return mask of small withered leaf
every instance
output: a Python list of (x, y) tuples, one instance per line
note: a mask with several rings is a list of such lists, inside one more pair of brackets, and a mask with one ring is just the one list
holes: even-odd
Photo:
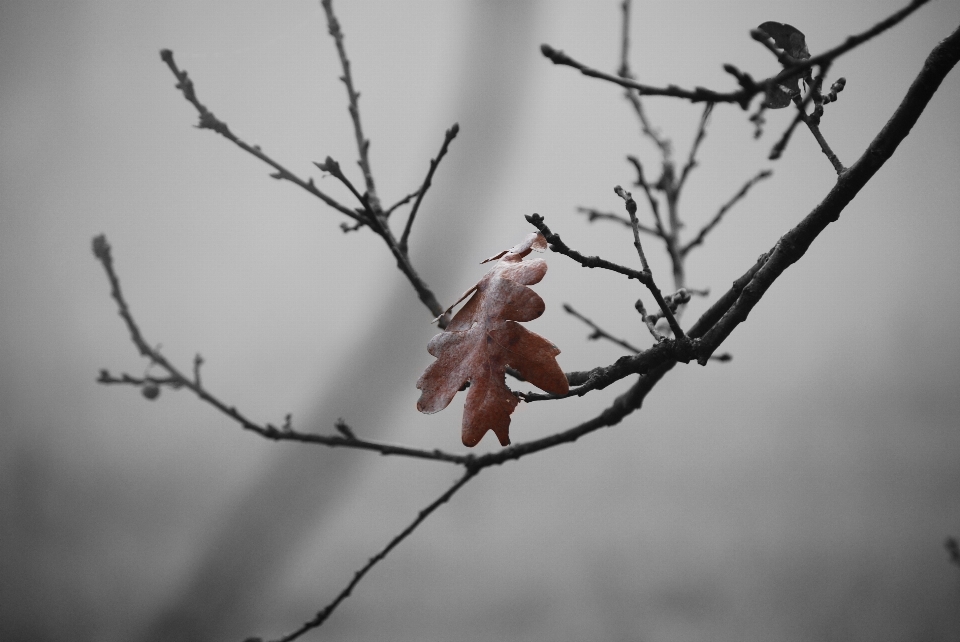
[[(781, 49), (788, 55), (796, 60), (804, 60), (810, 58), (810, 53), (805, 41), (805, 35), (790, 24), (768, 21), (758, 26), (758, 30), (770, 38), (774, 40), (775, 45)], [(772, 109), (780, 109), (788, 106), (794, 97), (800, 94), (798, 79), (793, 79), (784, 84), (774, 84), (769, 87), (766, 93), (765, 106)]]
[(784, 50), (788, 55), (797, 60), (804, 60), (810, 58), (810, 53), (805, 41), (805, 36), (801, 31), (789, 24), (772, 21), (767, 21), (758, 26), (758, 29), (773, 39), (777, 47)]
[(505, 384), (506, 366), (514, 368), (530, 383), (550, 393), (564, 394), (570, 390), (566, 377), (556, 361), (559, 350), (551, 342), (518, 324), (542, 316), (545, 306), (541, 297), (528, 287), (541, 281), (548, 269), (544, 259), (523, 260), (532, 250), (543, 251), (548, 244), (541, 234), (535, 233), (513, 248), (484, 261), (498, 260), (493, 268), (459, 300), (472, 296), (441, 333), (433, 337), (428, 345), (428, 352), (437, 358), (416, 382), (421, 395), (416, 407), (423, 413), (432, 414), (445, 408), (469, 381), (462, 425), (462, 442), (469, 447), (475, 446), (490, 429), (494, 432), (503, 446), (510, 444), (509, 433), (510, 417), (519, 400)]

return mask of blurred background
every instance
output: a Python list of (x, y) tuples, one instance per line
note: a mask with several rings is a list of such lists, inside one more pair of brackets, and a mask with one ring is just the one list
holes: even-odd
[[(339, 215), (212, 132), (201, 129), (157, 51), (168, 47), (195, 81), (199, 98), (239, 136), (344, 202), (348, 193), (311, 164), (330, 155), (361, 182), (338, 59), (319, 2), (21, 1), (0, 3), (0, 636), (4, 640), (234, 640), (289, 632), (333, 598), (364, 563), (460, 474), (450, 465), (266, 441), (243, 430), (187, 393), (166, 390), (151, 404), (135, 388), (97, 385), (99, 368), (141, 376), (147, 366), (132, 346), (89, 245), (94, 234), (107, 234), (128, 300), (148, 341), (186, 370), (199, 351), (207, 388), (257, 421), (280, 424), (289, 411), (300, 430), (329, 432), (342, 416), (360, 436), (459, 452), (462, 396), (437, 416), (417, 413), (415, 381), (432, 360), (425, 347), (436, 328), (380, 241), (368, 232), (341, 234)], [(953, 328), (960, 306), (959, 80), (954, 70), (892, 159), (724, 344), (732, 363), (675, 367), (636, 413), (618, 426), (480, 475), (371, 572), (311, 640), (955, 640), (960, 639), (960, 569), (950, 564), (943, 541), (960, 533), (960, 347)], [(654, 178), (660, 161), (618, 88), (553, 65), (538, 53), (544, 42), (607, 72), (619, 66), (620, 2), (338, 1), (379, 192), (387, 204), (418, 187), (450, 124), (462, 126), (417, 217), (411, 259), (445, 305), (486, 272), (478, 261), (518, 242), (531, 229), (521, 215), (539, 211), (573, 248), (632, 265), (637, 262), (627, 229), (585, 221), (576, 206), (623, 211), (611, 188), (636, 178), (624, 155), (637, 154)], [(688, 262), (688, 285), (721, 293), (827, 193), (836, 175), (808, 132), (799, 129), (782, 161), (765, 159), (792, 114), (769, 112), (765, 137), (756, 142), (747, 111), (718, 105), (680, 206), (692, 234), (759, 169), (773, 168)], [(648, 84), (729, 88), (728, 61), (760, 79), (778, 65), (747, 33), (764, 20), (784, 21), (802, 29), (814, 54), (892, 14), (901, 2), (638, 2), (633, 9), (631, 65)], [(843, 163), (851, 164), (891, 114), (932, 46), (960, 24), (960, 4), (940, 0), (835, 63), (829, 81), (845, 75), (847, 87), (825, 116), (822, 130)], [(530, 326), (559, 345), (565, 371), (606, 365), (622, 354), (615, 345), (587, 341), (588, 329), (560, 309), (567, 302), (611, 332), (645, 346), (650, 340), (632, 310), (640, 286), (548, 254), (550, 273), (538, 287), (548, 311)], [(590, 419), (631, 383), (626, 381), (583, 399), (519, 407), (511, 424), (514, 442), (537, 438)], [(647, 112), (684, 160), (703, 108), (650, 97)], [(669, 288), (667, 263), (652, 240), (646, 250), (662, 288)], [(692, 303), (689, 324), (713, 298)], [(476, 450), (500, 448), (489, 434)]]

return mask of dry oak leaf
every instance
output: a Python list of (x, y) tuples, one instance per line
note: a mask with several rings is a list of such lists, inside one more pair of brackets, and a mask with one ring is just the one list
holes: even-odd
[(531, 233), (522, 243), (482, 262), (499, 261), (473, 288), (465, 293), (447, 312), (469, 296), (474, 295), (453, 318), (444, 331), (432, 338), (428, 345), (428, 352), (437, 358), (416, 382), (422, 393), (416, 407), (423, 413), (432, 414), (445, 408), (457, 393), (469, 382), (462, 424), (462, 441), (465, 446), (474, 447), (489, 430), (493, 430), (503, 446), (509, 445), (510, 417), (519, 400), (505, 384), (506, 366), (511, 366), (529, 382), (547, 392), (562, 395), (569, 391), (568, 381), (555, 358), (561, 351), (549, 341), (518, 324), (540, 317), (546, 308), (542, 298), (527, 286), (540, 282), (548, 269), (544, 259), (522, 260), (531, 250), (544, 251), (548, 243), (540, 233)]

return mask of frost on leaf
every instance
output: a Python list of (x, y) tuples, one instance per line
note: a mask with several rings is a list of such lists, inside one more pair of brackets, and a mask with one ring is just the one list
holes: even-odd
[[(758, 29), (774, 41), (775, 45), (796, 60), (810, 59), (810, 53), (805, 41), (805, 35), (790, 24), (769, 21), (759, 25)], [(792, 79), (783, 84), (773, 84), (768, 88), (765, 103), (768, 108), (779, 109), (788, 106), (794, 96), (798, 96), (800, 91), (797, 79)], [(809, 77), (809, 70), (805, 76)]]
[(469, 383), (462, 424), (462, 442), (469, 447), (475, 446), (489, 430), (493, 430), (503, 447), (509, 444), (510, 417), (519, 400), (505, 384), (506, 366), (514, 368), (530, 383), (549, 393), (564, 394), (569, 390), (567, 379), (554, 358), (561, 352), (549, 341), (518, 324), (542, 316), (545, 306), (541, 297), (528, 287), (541, 281), (548, 269), (544, 259), (523, 260), (532, 250), (543, 251), (548, 243), (540, 233), (529, 234), (522, 243), (482, 262), (497, 261), (493, 268), (450, 309), (468, 297), (472, 296), (441, 333), (433, 337), (428, 345), (428, 352), (437, 358), (416, 382), (422, 392), (416, 408), (423, 413), (431, 414), (444, 409), (464, 386)]

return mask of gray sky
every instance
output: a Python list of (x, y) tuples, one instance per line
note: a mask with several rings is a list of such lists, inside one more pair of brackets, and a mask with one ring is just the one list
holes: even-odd
[[(368, 233), (340, 234), (341, 217), (208, 130), (202, 132), (157, 52), (169, 47), (197, 84), (200, 99), (237, 134), (346, 202), (347, 193), (311, 165), (330, 155), (359, 177), (338, 62), (318, 2), (5, 2), (0, 8), (0, 625), (4, 639), (121, 640), (200, 635), (213, 639), (279, 635), (331, 599), (367, 559), (452, 481), (458, 471), (436, 464), (273, 444), (248, 435), (193, 397), (168, 391), (149, 404), (135, 390), (94, 384), (99, 367), (140, 375), (144, 369), (114, 308), (89, 239), (106, 232), (132, 309), (149, 340), (184, 367), (200, 351), (208, 387), (253, 418), (278, 424), (289, 411), (302, 430), (327, 431), (342, 416), (363, 436), (458, 451), (461, 400), (429, 418), (416, 412), (416, 379), (431, 360), (425, 345), (436, 330), (380, 241)], [(960, 268), (960, 137), (956, 112), (960, 91), (955, 70), (896, 154), (799, 263), (787, 272), (725, 345), (732, 363), (677, 367), (623, 425), (480, 476), (369, 575), (315, 639), (644, 639), (957, 639), (960, 580), (941, 547), (946, 535), (960, 535), (959, 343), (954, 338)], [(623, 263), (636, 263), (629, 234), (578, 217), (576, 205), (620, 211), (612, 187), (635, 178), (623, 156), (636, 153), (656, 175), (657, 156), (616, 88), (552, 65), (538, 53), (543, 41), (610, 72), (619, 64), (619, 2), (339, 2), (380, 194), (388, 203), (416, 188), (452, 122), (462, 125), (417, 219), (412, 259), (445, 305), (484, 274), (478, 261), (518, 242), (530, 230), (522, 215), (538, 211), (573, 247)], [(772, 164), (765, 156), (791, 115), (769, 113), (766, 136), (754, 142), (747, 112), (719, 105), (681, 205), (692, 232), (760, 168), (774, 169), (690, 260), (688, 283), (720, 293), (824, 196), (836, 176), (808, 133), (798, 130), (784, 159)], [(757, 2), (642, 2), (634, 9), (632, 66), (645, 83), (730, 88), (727, 61), (761, 78), (777, 65), (747, 32), (768, 19), (796, 25), (815, 54), (898, 9), (897, 2)], [(942, 0), (922, 9), (894, 30), (837, 61), (830, 75), (847, 77), (846, 89), (824, 118), (823, 131), (843, 163), (851, 164), (893, 111), (930, 48), (960, 23), (960, 6)], [(632, 308), (637, 285), (546, 255), (551, 270), (537, 289), (548, 306), (533, 328), (559, 345), (564, 370), (584, 370), (618, 358), (616, 346), (585, 341), (588, 330), (560, 309), (567, 302), (616, 334), (645, 343)], [(579, 401), (522, 406), (512, 420), (514, 441), (533, 439), (586, 420), (624, 389), (621, 385)], [(648, 98), (648, 114), (685, 156), (701, 107)], [(668, 282), (664, 258), (650, 248), (662, 285)], [(685, 317), (689, 323), (709, 304), (698, 300)], [(499, 448), (488, 436), (477, 450)]]

